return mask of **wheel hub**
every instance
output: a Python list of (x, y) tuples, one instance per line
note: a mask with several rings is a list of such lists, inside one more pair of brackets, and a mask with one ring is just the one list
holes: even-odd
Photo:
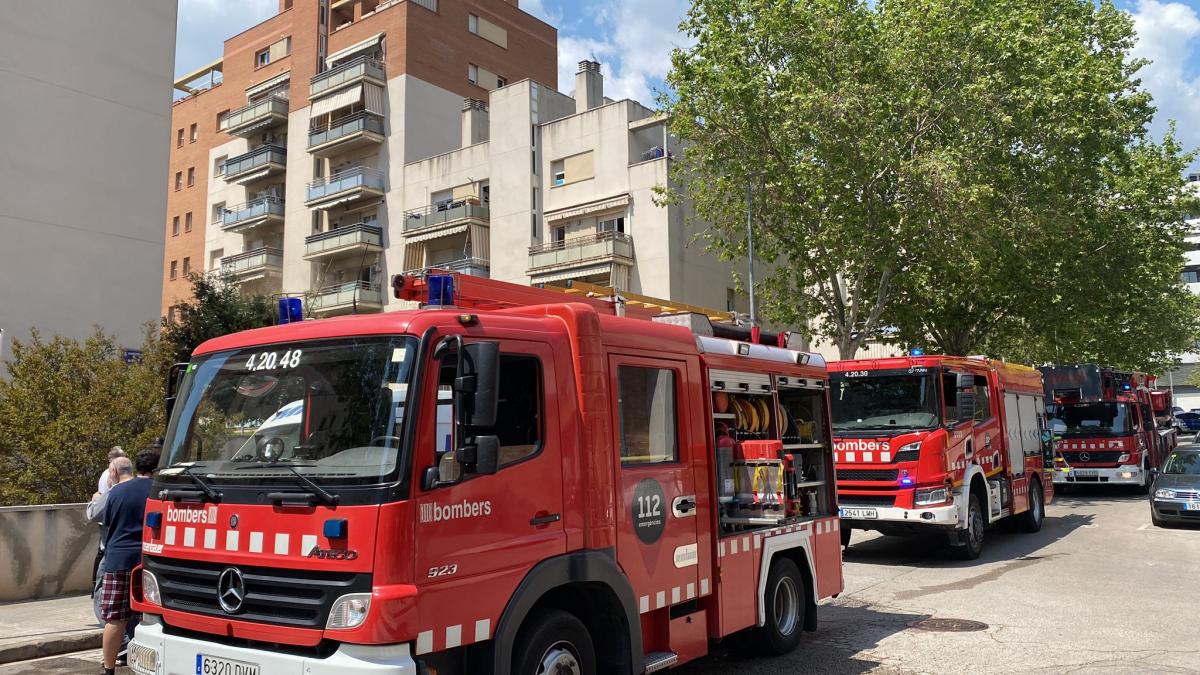
[(786, 575), (779, 579), (774, 590), (774, 618), (776, 627), (781, 635), (790, 636), (796, 629), (798, 621), (799, 594), (794, 580)]
[(562, 642), (552, 645), (547, 649), (539, 663), (537, 675), (582, 675), (582, 670), (577, 659), (567, 643)]

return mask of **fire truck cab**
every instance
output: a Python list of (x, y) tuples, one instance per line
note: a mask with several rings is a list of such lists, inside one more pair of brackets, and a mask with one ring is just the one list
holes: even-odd
[(1150, 375), (1091, 364), (1045, 366), (1041, 368), (1047, 399), (1050, 428), (1055, 434), (1058, 453), (1054, 482), (1061, 488), (1081, 484), (1119, 484), (1132, 486), (1140, 494), (1148, 493), (1155, 473), (1177, 443), (1176, 430), (1170, 426), (1159, 427), (1155, 408), (1165, 408), (1169, 415), (1169, 393), (1155, 389), (1156, 378)]
[(899, 534), (941, 529), (962, 557), (973, 559), (981, 553), (986, 527), (1000, 520), (1014, 517), (1023, 531), (1034, 532), (1041, 528), (1045, 505), (1053, 498), (1049, 473), (1049, 436), (1044, 427), (1044, 402), (1040, 375), (1035, 369), (980, 357), (921, 356), (897, 358), (841, 361), (830, 364), (833, 428), (843, 543), (849, 545), (852, 528)]
[[(133, 605), (145, 615), (130, 649), (130, 666), (142, 674), (255, 675), (345, 673), (642, 673), (664, 669), (703, 656), (711, 641), (750, 629), (765, 653), (787, 653), (816, 622), (817, 602), (843, 590), (825, 365), (820, 356), (785, 347), (787, 336), (720, 337), (735, 330), (668, 303), (610, 301), (456, 275), (397, 277), (396, 297), (432, 300), (429, 308), (288, 324), (221, 337), (202, 344), (185, 370), (166, 436), (163, 462), (146, 508), (142, 567), (134, 574)], [(285, 408), (299, 426), (276, 438), (266, 422)], [(246, 428), (257, 428), (253, 452), (247, 451)]]

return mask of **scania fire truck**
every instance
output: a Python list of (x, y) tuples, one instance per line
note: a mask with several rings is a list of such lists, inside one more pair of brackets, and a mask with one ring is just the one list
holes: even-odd
[(1054, 482), (1063, 488), (1079, 484), (1121, 484), (1133, 486), (1138, 493), (1146, 494), (1153, 481), (1153, 471), (1160, 467), (1177, 442), (1175, 429), (1169, 426), (1160, 429), (1154, 410), (1155, 404), (1169, 405), (1169, 398), (1155, 388), (1156, 378), (1150, 375), (1091, 364), (1045, 366), (1041, 368), (1047, 398), (1051, 429), (1055, 433), (1060, 465), (1054, 474)]
[(1052, 499), (1048, 434), (1045, 430), (1044, 401), (1040, 374), (1035, 369), (980, 357), (919, 356), (868, 360), (850, 360), (831, 363), (831, 400), (843, 542), (849, 546), (852, 528), (876, 530), (890, 535), (941, 529), (950, 543), (961, 556), (972, 560), (981, 554), (986, 528), (1001, 519), (1016, 518), (1022, 531), (1035, 532), (1041, 528), (1045, 505)]
[(815, 630), (817, 603), (843, 590), (825, 365), (820, 356), (788, 347), (793, 338), (721, 323), (719, 314), (580, 284), (564, 291), (525, 287), (472, 277), (430, 272), (392, 280), (396, 298), (424, 301), (420, 309), (307, 321), (228, 335), (203, 343), (185, 367), (173, 403), (161, 467), (146, 507), (142, 566), (134, 572), (133, 607), (145, 614), (130, 648), (130, 666), (142, 674), (261, 675), (343, 673), (640, 673), (661, 670), (705, 655), (711, 641), (747, 630), (767, 654), (793, 650), (804, 630)]

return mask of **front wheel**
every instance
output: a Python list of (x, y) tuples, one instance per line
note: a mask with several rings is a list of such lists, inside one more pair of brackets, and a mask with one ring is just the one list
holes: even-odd
[(518, 675), (595, 675), (597, 671), (593, 643), (583, 623), (572, 614), (560, 610), (546, 609), (531, 615), (526, 626), (522, 628), (514, 653), (513, 674)]
[(1020, 517), (1018, 521), (1018, 527), (1021, 532), (1028, 533), (1035, 533), (1040, 531), (1044, 518), (1044, 494), (1039, 481), (1033, 480), (1029, 489), (1029, 507)]
[(972, 492), (968, 501), (967, 527), (959, 533), (960, 545), (954, 549), (959, 558), (967, 560), (973, 560), (978, 558), (982, 551), (986, 524), (984, 520), (981, 498), (978, 492)]
[(806, 594), (806, 587), (796, 563), (788, 558), (778, 557), (772, 562), (767, 581), (765, 599), (765, 623), (758, 631), (759, 641), (764, 650), (773, 655), (782, 655), (793, 651), (799, 643), (805, 618)]

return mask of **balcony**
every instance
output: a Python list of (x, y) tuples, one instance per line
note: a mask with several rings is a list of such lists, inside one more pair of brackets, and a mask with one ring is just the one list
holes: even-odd
[(405, 213), (404, 226), (404, 236), (410, 241), (418, 241), (455, 233), (465, 231), (468, 225), (473, 223), (487, 225), (490, 219), (489, 207), (485, 204), (481, 204), (475, 196), (462, 199), (410, 210)]
[(316, 98), (350, 84), (366, 81), (373, 82), (382, 86), (386, 85), (385, 71), (383, 62), (368, 57), (364, 55), (351, 60), (334, 68), (318, 74), (310, 79), (310, 98)]
[(617, 232), (600, 232), (595, 234), (572, 238), (529, 249), (529, 273), (535, 282), (543, 282), (601, 274), (613, 275), (615, 265), (632, 266), (634, 260), (632, 239), (628, 234)]
[(314, 261), (330, 258), (345, 254), (376, 253), (382, 251), (382, 229), (378, 226), (360, 223), (305, 237), (305, 260)]
[(384, 181), (382, 172), (366, 167), (359, 166), (332, 175), (327, 178), (314, 180), (308, 184), (306, 205), (313, 208), (326, 209), (335, 205), (347, 203), (370, 197), (381, 197), (384, 192)]
[(224, 213), (221, 226), (224, 231), (237, 233), (244, 233), (264, 226), (281, 224), (284, 220), (284, 200), (276, 197), (264, 197), (236, 206), (227, 208)]
[(314, 292), (309, 302), (309, 308), (315, 314), (327, 316), (367, 311), (373, 312), (381, 310), (383, 306), (383, 296), (379, 286), (368, 282), (360, 281), (341, 283), (323, 287)]
[(272, 277), (280, 277), (284, 260), (282, 250), (274, 247), (263, 247), (234, 255), (221, 257), (221, 272), (232, 275), (236, 281), (243, 282)]
[(245, 154), (230, 158), (222, 165), (222, 173), (226, 182), (243, 185), (281, 173), (286, 169), (286, 149), (280, 146), (272, 145), (263, 145)]
[(289, 107), (288, 98), (272, 96), (230, 112), (222, 120), (219, 130), (237, 136), (245, 138), (253, 137), (265, 130), (287, 122)]
[(430, 270), (442, 270), (461, 273), (486, 278), (490, 276), (490, 261), (484, 258), (469, 257), (452, 261), (430, 264), (422, 267), (406, 270), (405, 274), (415, 274)]
[(370, 144), (378, 144), (384, 142), (383, 116), (364, 111), (335, 121), (326, 126), (315, 126), (310, 129), (308, 137), (308, 152), (316, 156), (325, 157)]

